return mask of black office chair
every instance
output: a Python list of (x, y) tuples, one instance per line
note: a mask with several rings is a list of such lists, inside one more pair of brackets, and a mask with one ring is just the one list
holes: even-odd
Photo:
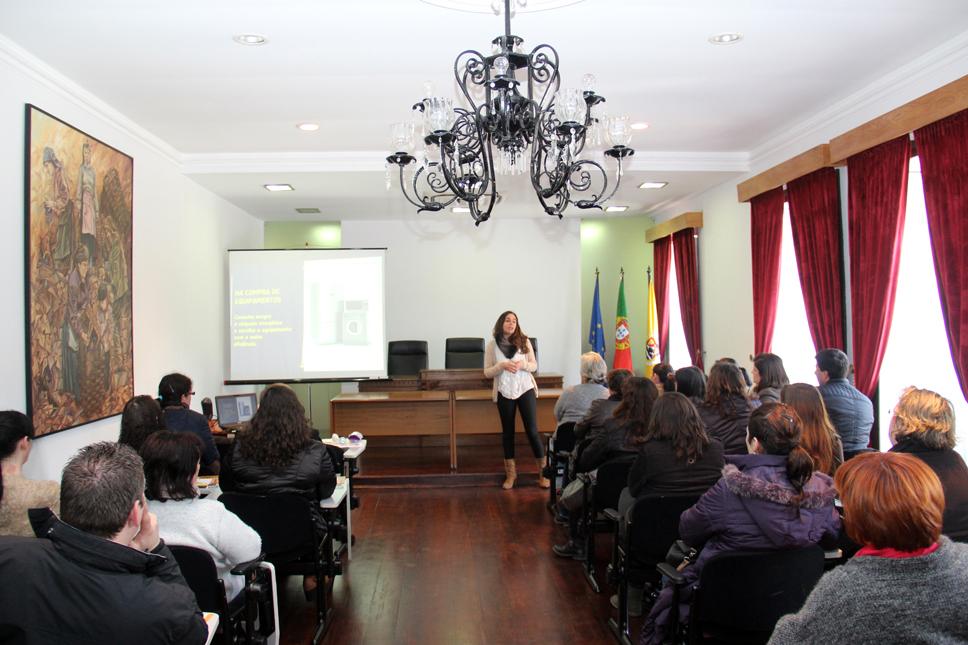
[(274, 565), (277, 575), (314, 575), (318, 582), (315, 593), (317, 624), (313, 639), (314, 644), (321, 640), (330, 624), (332, 609), (328, 605), (326, 596), (332, 585), (324, 585), (324, 575), (334, 576), (341, 573), (341, 565), (334, 560), (332, 539), (329, 532), (322, 536), (317, 529), (316, 515), (312, 511), (310, 499), (296, 495), (258, 495), (229, 492), (223, 494), (220, 499), (227, 509), (233, 512), (260, 535), (266, 560)]
[(249, 562), (240, 563), (230, 573), (245, 576), (245, 587), (231, 603), (227, 597), (223, 580), (219, 578), (215, 564), (210, 554), (202, 549), (168, 544), (169, 548), (174, 556), (187, 583), (195, 594), (199, 608), (203, 611), (217, 613), (220, 617), (216, 639), (225, 645), (248, 644), (255, 645), (264, 644), (268, 636), (275, 632), (274, 589), (268, 571), (260, 567), (261, 557)]
[(423, 369), (428, 369), (428, 341), (414, 340), (403, 340), (399, 341), (389, 341), (388, 346), (388, 376), (401, 376), (416, 375)]
[(649, 589), (658, 590), (660, 579), (654, 568), (663, 561), (671, 546), (679, 537), (679, 520), (682, 512), (691, 507), (699, 500), (700, 495), (640, 497), (622, 518), (617, 512), (610, 508), (607, 512), (616, 523), (616, 531), (610, 577), (618, 588), (619, 606), (617, 619), (610, 619), (608, 623), (613, 634), (621, 643), (630, 644), (628, 605), (628, 588), (630, 584), (641, 586), (650, 585)]
[(483, 338), (457, 337), (445, 339), (445, 369), (469, 368), (484, 368), (484, 342)]
[(568, 482), (568, 461), (575, 444), (574, 422), (565, 422), (558, 425), (553, 435), (548, 438), (546, 454), (546, 476), (550, 479), (549, 498), (549, 509), (555, 512), (559, 487), (563, 487)]
[(626, 486), (629, 474), (635, 455), (630, 453), (612, 459), (599, 466), (594, 481), (588, 473), (581, 473), (577, 476), (585, 482), (583, 490), (583, 511), (579, 526), (579, 534), (583, 536), (585, 543), (585, 576), (589, 584), (596, 593), (601, 590), (595, 577), (595, 534), (600, 530), (613, 530), (612, 514), (605, 511), (616, 508), (622, 491)]
[(799, 611), (824, 571), (824, 551), (817, 545), (799, 549), (755, 552), (728, 552), (713, 557), (705, 563), (691, 601), (688, 625), (684, 627), (678, 621), (678, 593), (684, 577), (666, 562), (658, 565), (659, 572), (675, 584), (672, 611), (676, 636), (672, 642), (701, 643), (706, 642), (756, 644), (767, 643), (779, 618), (783, 615)]

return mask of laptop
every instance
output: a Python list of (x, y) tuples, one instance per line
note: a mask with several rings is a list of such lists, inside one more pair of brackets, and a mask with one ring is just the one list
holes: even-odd
[(220, 426), (228, 432), (234, 432), (240, 429), (242, 425), (251, 420), (257, 409), (257, 400), (255, 392), (229, 395), (215, 396), (216, 415)]

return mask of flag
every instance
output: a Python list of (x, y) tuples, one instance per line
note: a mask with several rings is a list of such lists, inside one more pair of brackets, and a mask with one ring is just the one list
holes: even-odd
[(645, 349), (646, 360), (644, 374), (647, 377), (651, 377), (653, 371), (653, 367), (661, 361), (658, 331), (658, 324), (655, 291), (650, 269), (648, 273), (647, 318), (647, 324), (646, 333), (647, 339)]
[(602, 316), (601, 312), (599, 292), (599, 279), (597, 269), (596, 271), (596, 278), (588, 338), (591, 349), (603, 357), (605, 357), (605, 342)]
[(613, 369), (624, 369), (633, 370), (633, 364), (631, 352), (630, 332), (624, 293), (624, 274), (620, 281), (616, 317), (615, 340), (615, 351), (613, 361)]

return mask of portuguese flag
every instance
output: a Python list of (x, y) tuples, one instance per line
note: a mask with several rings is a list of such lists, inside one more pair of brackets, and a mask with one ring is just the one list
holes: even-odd
[(616, 317), (615, 340), (615, 349), (613, 363), (613, 369), (624, 369), (633, 370), (633, 366), (630, 337), (630, 332), (625, 299), (624, 294), (624, 274), (620, 281)]

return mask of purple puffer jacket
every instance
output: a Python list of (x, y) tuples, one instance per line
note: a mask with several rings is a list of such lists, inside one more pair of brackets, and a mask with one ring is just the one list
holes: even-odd
[[(831, 477), (816, 471), (807, 483), (799, 507), (795, 502), (796, 493), (786, 475), (786, 455), (749, 455), (727, 455), (723, 475), (718, 482), (701, 497), (697, 504), (683, 513), (680, 519), (680, 536), (688, 545), (703, 548), (695, 563), (684, 570), (687, 585), (680, 596), (680, 620), (688, 618), (688, 606), (693, 584), (698, 578), (704, 564), (716, 554), (732, 551), (764, 550), (800, 548), (836, 538), (840, 527), (840, 518), (834, 507), (835, 492)], [(671, 587), (665, 587), (653, 607), (643, 628), (641, 643), (660, 643), (668, 632), (671, 606)]]

